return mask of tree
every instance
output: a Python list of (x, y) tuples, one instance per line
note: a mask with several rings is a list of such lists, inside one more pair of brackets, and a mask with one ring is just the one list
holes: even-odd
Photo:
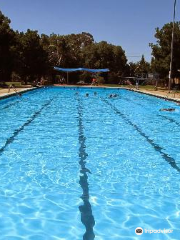
[(127, 59), (126, 58), (125, 53), (121, 47), (110, 44), (105, 41), (102, 41), (98, 43), (93, 43), (89, 45), (86, 46), (83, 50), (84, 66), (88, 68), (108, 68), (110, 69), (109, 78), (110, 82), (118, 82), (118, 76), (121, 76), (124, 71), (125, 71)]
[(136, 74), (136, 70), (138, 67), (139, 62), (138, 64), (138, 62), (134, 63), (135, 62), (129, 62), (126, 67), (126, 70), (124, 75), (127, 76), (134, 77)]
[(10, 78), (13, 66), (13, 58), (12, 49), (14, 42), (15, 33), (14, 32), (10, 27), (10, 19), (9, 19), (3, 15), (1, 11), (0, 12), (0, 80), (4, 81), (8, 81)]
[(145, 77), (145, 79), (148, 75), (149, 70), (150, 72), (150, 63), (148, 63), (145, 59), (143, 54), (142, 57), (140, 61), (136, 64), (136, 68), (134, 70), (134, 74), (140, 77)]
[[(153, 71), (159, 73), (161, 78), (166, 78), (168, 75), (170, 67), (170, 58), (171, 48), (172, 32), (173, 22), (165, 24), (162, 28), (163, 29), (156, 28), (156, 29), (155, 37), (157, 38), (157, 42), (156, 44), (152, 44), (152, 42), (150, 45), (152, 49), (152, 53), (153, 57), (152, 62), (152, 67)], [(174, 77), (178, 76), (178, 69), (180, 69), (180, 22), (176, 22), (175, 24), (174, 33), (174, 43), (173, 62), (172, 67), (173, 65), (172, 72), (172, 76)]]
[[(92, 35), (89, 33), (84, 32), (80, 34), (74, 34), (59, 36), (61, 35), (52, 34), (50, 35), (49, 40), (48, 54), (49, 56), (49, 62), (52, 67), (57, 66), (67, 68), (71, 68), (80, 67), (84, 66), (83, 54), (83, 50), (86, 46), (91, 44), (94, 40)], [(78, 72), (74, 72), (76, 73), (71, 73), (70, 76), (73, 77), (73, 81), (77, 83), (80, 73)]]
[[(83, 64), (82, 61), (83, 63), (82, 57), (83, 59), (82, 52), (83, 48), (92, 43), (94, 40), (92, 35), (88, 33), (82, 32), (84, 33), (78, 34), (62, 35), (62, 36), (54, 34), (51, 34), (48, 41), (47, 39), (47, 35), (46, 38), (43, 34), (42, 39), (43, 44), (48, 52), (49, 56), (49, 61), (52, 66), (69, 67), (79, 67)], [(49, 41), (49, 45), (47, 48), (47, 43)]]
[(112, 66), (113, 56), (113, 52), (112, 45), (111, 45), (104, 41), (101, 42), (97, 43), (96, 43), (89, 45), (88, 45), (83, 49), (83, 53), (84, 63), (87, 68), (108, 68)]
[(84, 32), (80, 34), (75, 34), (67, 35), (67, 43), (69, 50), (69, 58), (72, 65), (72, 66), (77, 67), (83, 66), (84, 65), (83, 52), (83, 50), (87, 47), (85, 46), (90, 46), (94, 41), (93, 36), (89, 33)]
[[(29, 29), (25, 32), (14, 32), (9, 25), (11, 21), (0, 12), (0, 75), (3, 80), (9, 80), (11, 75), (15, 78), (24, 80), (25, 83), (34, 81), (47, 73), (53, 76), (53, 67), (56, 66), (67, 68), (83, 67), (92, 68), (109, 68), (111, 73), (112, 81), (117, 77), (122, 75), (127, 67), (127, 61), (125, 53), (121, 47), (110, 44), (104, 41), (97, 43), (94, 42), (94, 38), (90, 33), (84, 32), (78, 34), (62, 35), (52, 34), (48, 36), (44, 34), (40, 37), (37, 31), (33, 31)], [(76, 83), (80, 74), (79, 72), (71, 74)], [(90, 76), (86, 74), (84, 77), (89, 79)]]
[(19, 55), (20, 59), (18, 71), (27, 84), (27, 80), (28, 81), (32, 82), (33, 80), (38, 79), (45, 74), (48, 66), (48, 56), (46, 51), (44, 50), (42, 44), (41, 46), (40, 36), (39, 36), (37, 31), (33, 31), (28, 29), (26, 33), (22, 33), (22, 32), (18, 34), (19, 48)]

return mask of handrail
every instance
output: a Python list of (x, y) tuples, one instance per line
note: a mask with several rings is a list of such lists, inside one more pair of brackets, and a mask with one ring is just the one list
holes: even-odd
[(16, 88), (12, 85), (10, 85), (8, 89), (8, 93), (9, 93), (11, 88), (13, 89), (15, 93), (19, 96), (21, 96), (21, 93), (18, 92)]

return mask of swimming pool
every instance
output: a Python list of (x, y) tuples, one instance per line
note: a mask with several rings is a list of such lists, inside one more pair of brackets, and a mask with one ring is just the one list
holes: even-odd
[[(35, 240), (68, 240), (81, 239), (88, 240), (95, 239), (99, 240), (124, 239), (179, 239), (180, 233), (180, 145), (180, 124), (179, 111), (180, 107), (173, 102), (121, 89), (79, 88), (66, 88), (50, 87), (26, 93), (19, 97), (12, 97), (0, 101), (0, 177), (1, 181), (0, 196), (0, 240), (18, 240), (22, 239)], [(145, 230), (169, 229), (174, 231), (168, 234), (160, 233), (145, 234)], [(176, 108), (176, 112), (160, 112), (160, 108)], [(135, 232), (136, 227), (143, 227), (143, 235), (137, 236)], [(118, 94), (116, 98), (109, 98), (109, 94)]]

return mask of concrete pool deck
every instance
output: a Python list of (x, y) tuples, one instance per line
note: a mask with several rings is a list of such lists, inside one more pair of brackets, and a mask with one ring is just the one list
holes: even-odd
[(17, 92), (15, 92), (15, 90), (11, 88), (10, 90), (7, 88), (0, 88), (0, 99), (6, 98), (12, 96), (19, 94), (17, 93), (22, 93), (27, 91), (35, 89), (34, 87), (26, 87), (22, 88), (16, 88)]

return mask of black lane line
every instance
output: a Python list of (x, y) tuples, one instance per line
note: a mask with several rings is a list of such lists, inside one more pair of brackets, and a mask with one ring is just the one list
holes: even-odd
[(10, 107), (15, 105), (21, 101), (17, 101), (12, 103), (11, 103), (2, 108), (2, 111), (4, 109), (8, 109)]
[(134, 127), (139, 134), (144, 137), (149, 144), (158, 152), (160, 153), (164, 160), (168, 162), (171, 166), (172, 167), (178, 171), (179, 172), (180, 172), (180, 168), (177, 165), (174, 158), (171, 157), (167, 154), (163, 152), (164, 149), (157, 144), (153, 142), (153, 140), (151, 139), (143, 132), (141, 130), (138, 126), (130, 121), (126, 116), (126, 115), (121, 112), (114, 106), (106, 100), (101, 98), (101, 100), (107, 104), (122, 118), (130, 125)]
[[(180, 123), (173, 119), (169, 117), (165, 116), (159, 114), (158, 116), (165, 119), (171, 121), (169, 122), (174, 123), (178, 126), (180, 126)], [(125, 100), (129, 102), (134, 104), (135, 105), (142, 106), (142, 107), (147, 109), (148, 108), (144, 105), (140, 103), (132, 102), (133, 101), (130, 102), (127, 98), (123, 98), (122, 96), (122, 100)]]
[[(165, 116), (159, 114), (158, 117), (160, 117), (170, 121), (172, 123), (174, 123), (178, 126), (180, 126), (180, 123), (173, 119), (169, 117)], [(125, 100), (129, 103), (131, 103), (135, 105), (142, 106), (142, 107), (147, 109), (148, 108), (144, 105), (140, 103), (132, 102), (133, 101), (130, 102), (128, 98), (121, 97), (123, 98), (120, 99)]]
[(0, 155), (2, 154), (8, 145), (12, 143), (18, 134), (27, 126), (41, 113), (43, 109), (49, 105), (52, 101), (54, 99), (49, 100), (46, 104), (44, 104), (41, 108), (41, 109), (33, 114), (32, 117), (19, 128), (14, 131), (13, 135), (6, 140), (6, 142), (3, 147), (0, 148)]
[[(178, 126), (180, 126), (180, 123), (173, 119), (169, 117), (165, 116), (159, 114), (158, 116), (165, 119), (171, 121), (169, 122), (174, 123)], [(140, 103), (132, 102), (133, 101), (130, 102), (128, 98), (121, 97), (123, 98), (120, 99), (125, 100), (130, 103), (133, 103), (135, 105), (142, 106), (144, 108), (145, 106), (146, 110), (148, 108), (144, 105)]]
[(85, 141), (86, 143), (86, 138), (84, 135), (84, 130), (82, 116), (83, 118), (83, 111), (82, 104), (79, 98), (78, 99), (78, 118), (79, 138), (79, 145), (80, 143), (79, 152), (79, 157), (80, 159), (79, 164), (81, 168), (80, 171), (80, 178), (79, 183), (81, 187), (83, 192), (81, 198), (83, 201), (83, 205), (79, 206), (79, 210), (81, 214), (81, 220), (84, 225), (86, 229), (86, 231), (83, 236), (83, 240), (92, 240), (96, 237), (94, 233), (93, 228), (95, 224), (94, 216), (93, 215), (91, 205), (89, 201), (89, 193), (88, 174), (86, 173), (91, 173), (89, 169), (86, 168), (86, 159), (88, 155), (86, 152), (86, 148)]
[(135, 100), (133, 99), (129, 99), (125, 97), (121, 97), (123, 101), (124, 100), (128, 102), (128, 103), (132, 103), (139, 106), (143, 107), (145, 106), (141, 103), (138, 103), (132, 100)]
[(160, 116), (160, 117), (165, 119), (172, 123), (174, 123), (178, 126), (180, 126), (180, 123), (173, 119), (169, 117), (161, 115), (157, 115)]

